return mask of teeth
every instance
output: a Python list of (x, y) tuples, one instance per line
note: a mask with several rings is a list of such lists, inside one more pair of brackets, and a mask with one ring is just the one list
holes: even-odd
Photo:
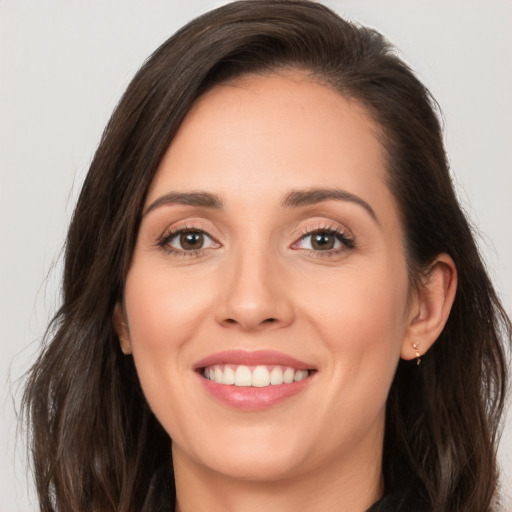
[(252, 374), (252, 381), (251, 383), (253, 387), (265, 387), (270, 385), (270, 374), (268, 370), (265, 366), (257, 366), (254, 370)]
[(215, 365), (210, 367), (205, 368), (203, 374), (205, 378), (219, 384), (240, 386), (241, 387), (266, 387), (270, 385), (274, 385), (287, 384), (304, 380), (309, 374), (309, 370), (296, 370), (290, 367), (277, 366), (269, 367), (262, 365), (251, 367), (243, 365)]
[(234, 370), (230, 367), (229, 366), (225, 366), (221, 383), (227, 385), (231, 385), (235, 384), (235, 374)]
[(283, 374), (283, 380), (286, 384), (290, 383), (294, 381), (295, 373), (295, 371), (291, 368), (287, 367), (289, 368), (286, 368)]
[(308, 374), (307, 370), (300, 370), (296, 372), (295, 371), (294, 381), (297, 382), (298, 382), (305, 379), (308, 375)]
[(238, 366), (235, 371), (235, 386), (251, 386), (252, 380), (252, 375), (250, 369), (246, 366)]
[(270, 384), (274, 385), (278, 385), (283, 383), (284, 381), (283, 372), (281, 368), (277, 366), (275, 367), (274, 367), (270, 373)]

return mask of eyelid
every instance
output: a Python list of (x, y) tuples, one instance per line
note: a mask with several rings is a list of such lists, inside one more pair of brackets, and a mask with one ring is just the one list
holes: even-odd
[[(295, 250), (300, 250), (307, 251), (311, 253), (315, 253), (315, 256), (334, 254), (340, 253), (355, 248), (355, 239), (351, 232), (336, 225), (323, 222), (313, 226), (302, 229), (294, 235), (295, 241), (291, 244), (291, 248)], [(298, 247), (298, 244), (304, 240), (304, 239), (318, 233), (326, 233), (334, 235), (343, 246), (331, 249), (320, 250)]]
[[(179, 251), (183, 251), (189, 253), (193, 253), (195, 250), (188, 250), (173, 246), (173, 241), (179, 240), (182, 234), (191, 233), (196, 233), (201, 234), (204, 238), (209, 240), (213, 246), (219, 244), (206, 232), (194, 229), (195, 230), (179, 230), (173, 233), (169, 233), (165, 239), (167, 244), (174, 249)], [(202, 250), (207, 249), (211, 247), (211, 244), (207, 247), (203, 246), (196, 250)]]
[[(168, 253), (173, 253), (179, 256), (195, 256), (202, 255), (213, 249), (217, 249), (223, 246), (213, 234), (209, 224), (198, 220), (179, 222), (174, 225), (169, 226), (156, 240), (155, 247)], [(351, 232), (344, 227), (340, 227), (337, 223), (332, 223), (325, 220), (318, 221), (313, 225), (307, 226), (296, 231), (293, 235), (294, 242), (289, 247), (294, 250), (299, 250), (311, 253), (315, 257), (334, 255), (353, 249), (355, 246), (355, 239)], [(197, 232), (202, 234), (210, 240), (211, 244), (207, 247), (203, 247), (189, 250), (171, 246), (170, 242), (181, 233), (187, 232)], [(323, 250), (319, 249), (301, 247), (302, 243), (306, 237), (312, 236), (318, 233), (326, 233), (335, 236), (341, 246)]]
[[(191, 223), (187, 222), (187, 223), (168, 227), (156, 240), (155, 247), (171, 254), (182, 256), (196, 256), (204, 253), (212, 249), (216, 249), (222, 247), (222, 245), (204, 226), (202, 222), (195, 222)], [(214, 246), (204, 247), (194, 250), (188, 250), (176, 248), (171, 246), (170, 243), (173, 239), (181, 234), (188, 232), (194, 232), (203, 234), (213, 242)]]

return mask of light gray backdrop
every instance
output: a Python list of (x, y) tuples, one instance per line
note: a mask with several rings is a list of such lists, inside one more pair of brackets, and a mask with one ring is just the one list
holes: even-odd
[[(0, 512), (37, 511), (24, 460), (24, 444), (16, 441), (16, 420), (13, 401), (19, 403), (18, 379), (28, 369), (48, 320), (57, 307), (61, 267), (59, 257), (68, 223), (79, 188), (108, 117), (129, 80), (145, 58), (178, 27), (201, 12), (226, 2), (210, 0), (178, 1), (111, 0), (107, 2), (78, 0), (0, 0), (0, 423)], [(338, 12), (379, 29), (400, 48), (404, 57), (431, 89), (444, 109), (447, 146), (461, 202), (481, 232), (481, 245), (509, 315), (512, 311), (512, 12), (511, 0), (411, 1), (328, 1)], [(500, 451), (507, 493), (512, 495), (512, 426), (509, 420)]]

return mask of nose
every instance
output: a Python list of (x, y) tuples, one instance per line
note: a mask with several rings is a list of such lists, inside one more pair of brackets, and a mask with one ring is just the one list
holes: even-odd
[(222, 272), (221, 279), (221, 291), (215, 312), (215, 320), (224, 327), (235, 328), (245, 331), (257, 331), (265, 329), (275, 329), (285, 327), (292, 323), (294, 319), (294, 309), (289, 287), (286, 282), (286, 274), (276, 261), (277, 255), (267, 255), (262, 251), (249, 251), (235, 257), (230, 262), (226, 261), (226, 272)]

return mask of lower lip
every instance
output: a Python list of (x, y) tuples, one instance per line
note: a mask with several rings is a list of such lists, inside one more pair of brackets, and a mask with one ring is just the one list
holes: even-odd
[(302, 381), (278, 385), (272, 385), (260, 388), (256, 387), (247, 387), (231, 385), (218, 384), (198, 374), (201, 381), (208, 393), (218, 400), (231, 407), (247, 410), (259, 410), (268, 408), (280, 403), (300, 393), (311, 381), (311, 375)]

